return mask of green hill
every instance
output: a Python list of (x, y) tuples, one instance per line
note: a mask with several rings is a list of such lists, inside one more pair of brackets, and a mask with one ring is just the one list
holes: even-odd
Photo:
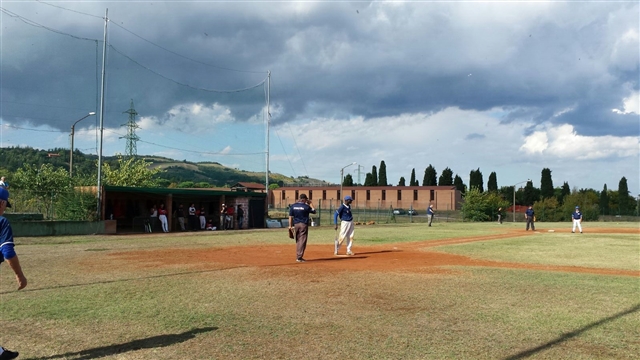
[[(164, 170), (159, 176), (164, 186), (190, 186), (192, 182), (194, 187), (218, 187), (231, 186), (239, 182), (253, 182), (265, 184), (265, 173), (245, 171), (227, 167), (215, 162), (198, 162), (180, 161), (163, 157), (139, 155), (138, 157), (150, 162), (153, 169), (158, 167)], [(8, 148), (0, 148), (0, 173), (11, 181), (11, 174), (24, 164), (34, 164), (39, 167), (42, 163), (51, 163), (54, 167), (69, 170), (69, 149), (56, 148), (48, 150), (40, 150), (27, 147), (10, 147)], [(73, 155), (73, 170), (74, 178), (82, 176), (92, 178), (97, 177), (97, 155), (85, 154), (76, 150)], [(300, 177), (295, 178), (277, 173), (270, 173), (269, 182), (273, 184), (278, 183), (281, 187), (285, 184), (304, 185), (312, 184), (319, 185), (328, 183), (322, 180)], [(103, 156), (103, 163), (107, 163), (114, 168), (118, 167), (117, 156)]]

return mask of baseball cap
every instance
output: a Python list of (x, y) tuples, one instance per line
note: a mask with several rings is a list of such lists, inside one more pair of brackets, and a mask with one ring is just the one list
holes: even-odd
[(353, 200), (351, 196), (347, 195), (348, 196), (345, 196), (344, 200), (347, 201), (351, 200), (351, 201)]
[(3, 200), (7, 202), (7, 208), (11, 208), (11, 205), (9, 201), (9, 191), (4, 188), (0, 188), (0, 200)]
[(577, 209), (580, 207), (578, 206), (574, 207)]

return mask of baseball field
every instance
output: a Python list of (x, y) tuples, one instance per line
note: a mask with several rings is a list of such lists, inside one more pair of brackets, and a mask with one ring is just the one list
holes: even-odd
[(536, 232), (524, 231), (524, 223), (436, 223), (430, 228), (424, 224), (366, 225), (356, 226), (355, 256), (333, 256), (333, 227), (311, 227), (305, 263), (295, 263), (295, 246), (284, 229), (276, 229), (132, 235), (16, 238), (16, 250), (30, 284), (19, 292), (12, 271), (4, 262), (0, 270), (0, 345), (21, 352), (20, 359), (500, 359), (636, 359), (640, 351), (640, 227), (638, 223), (584, 223), (584, 234), (571, 234), (571, 223), (537, 223)]

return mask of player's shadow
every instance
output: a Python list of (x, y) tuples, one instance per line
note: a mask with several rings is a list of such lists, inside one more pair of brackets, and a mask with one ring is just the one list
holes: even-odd
[(308, 259), (307, 262), (330, 261), (337, 261), (358, 260), (363, 260), (369, 258), (366, 255), (381, 253), (397, 252), (401, 252), (401, 250), (382, 250), (380, 251), (357, 252), (354, 256), (342, 255), (324, 258)]
[(217, 330), (217, 327), (204, 327), (206, 328), (193, 329), (189, 331), (177, 334), (169, 334), (154, 336), (142, 339), (135, 340), (125, 343), (93, 348), (84, 350), (45, 357), (29, 358), (32, 360), (43, 359), (56, 359), (67, 358), (77, 360), (83, 360), (96, 359), (111, 356), (119, 355), (125, 353), (142, 349), (158, 348), (165, 347), (184, 342), (194, 338), (197, 334)]
[(604, 324), (633, 313), (640, 310), (640, 303), (631, 308), (610, 316), (587, 325), (583, 327), (570, 332), (566, 333), (559, 337), (539, 346), (526, 350), (511, 356), (506, 357), (504, 360), (515, 360), (527, 358), (547, 349), (578, 336), (583, 333), (593, 328)]

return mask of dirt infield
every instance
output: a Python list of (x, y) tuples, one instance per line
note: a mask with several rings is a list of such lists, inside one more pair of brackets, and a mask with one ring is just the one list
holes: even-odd
[[(486, 241), (530, 235), (530, 232), (512, 231), (504, 234), (385, 245), (361, 247), (355, 256), (333, 256), (333, 245), (309, 245), (305, 253), (306, 263), (295, 263), (295, 244), (223, 247), (199, 249), (168, 249), (121, 252), (109, 254), (110, 261), (126, 267), (153, 268), (179, 266), (187, 266), (200, 269), (247, 267), (310, 267), (317, 270), (324, 269), (335, 271), (394, 271), (428, 273), (446, 273), (456, 271), (449, 268), (455, 266), (486, 267), (584, 273), (605, 275), (640, 276), (640, 271), (632, 270), (545, 265), (482, 260), (464, 256), (431, 251), (433, 247), (471, 242)], [(640, 234), (639, 229), (611, 229), (599, 228), (588, 231), (592, 233), (621, 233)]]

